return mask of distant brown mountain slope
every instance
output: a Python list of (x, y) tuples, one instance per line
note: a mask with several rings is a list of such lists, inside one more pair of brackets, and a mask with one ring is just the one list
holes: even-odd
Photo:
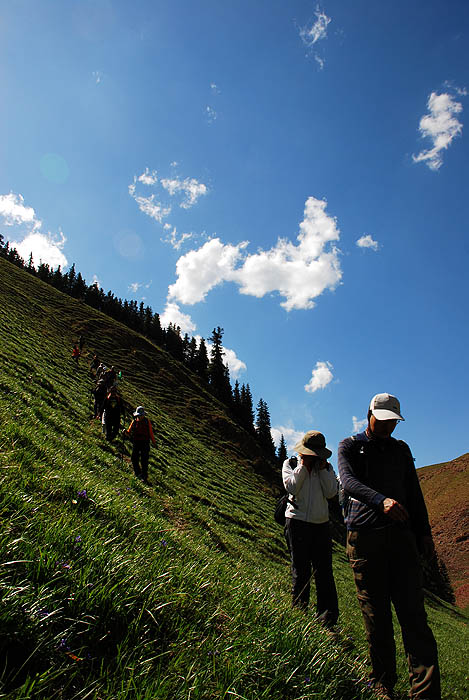
[(427, 505), (438, 555), (445, 564), (456, 598), (456, 602), (459, 607), (467, 609), (469, 605), (469, 470), (469, 452), (455, 459), (446, 463), (428, 466), (418, 470), (418, 474)]

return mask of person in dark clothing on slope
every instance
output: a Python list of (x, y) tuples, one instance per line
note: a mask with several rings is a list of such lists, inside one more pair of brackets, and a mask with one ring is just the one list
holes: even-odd
[(145, 482), (148, 480), (148, 466), (150, 446), (150, 439), (155, 447), (156, 443), (154, 436), (150, 420), (146, 417), (144, 408), (139, 405), (133, 415), (134, 419), (125, 433), (132, 439), (133, 445), (131, 458), (135, 476)]
[(119, 432), (122, 409), (122, 400), (117, 391), (117, 387), (113, 386), (103, 403), (103, 410), (105, 433), (107, 441), (112, 441), (117, 436)]
[(98, 367), (100, 366), (100, 362), (98, 356), (95, 354), (90, 364), (90, 373), (92, 377), (96, 375)]
[(410, 449), (406, 443), (390, 437), (398, 422), (402, 420), (398, 398), (384, 392), (373, 397), (368, 412), (368, 426), (364, 432), (342, 440), (338, 450), (338, 464), (343, 493), (344, 518), (347, 528), (347, 553), (354, 575), (358, 599), (364, 620), (372, 668), (371, 679), (376, 688), (380, 690), (385, 698), (393, 698), (393, 689), (397, 679), (394, 636), (391, 609), (393, 603), (399, 621), (408, 662), (411, 698), (421, 700), (441, 700), (440, 679), (437, 646), (425, 613), (419, 552), (429, 558), (434, 556), (434, 547), (426, 508)]
[(102, 418), (103, 404), (105, 400), (106, 396), (108, 392), (108, 388), (103, 380), (99, 380), (94, 389), (93, 392), (95, 400), (94, 401), (94, 417), (100, 419)]

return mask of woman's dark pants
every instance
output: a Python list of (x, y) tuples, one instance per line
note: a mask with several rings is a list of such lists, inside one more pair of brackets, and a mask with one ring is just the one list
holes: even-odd
[(146, 441), (134, 441), (131, 458), (135, 474), (139, 478), (147, 480), (148, 476), (148, 468), (150, 445), (149, 441), (145, 440)]
[(309, 523), (295, 518), (287, 518), (285, 528), (285, 535), (291, 558), (292, 586), (293, 605), (300, 607), (306, 610), (309, 602), (311, 577), (314, 576), (316, 589), (317, 611), (318, 618), (328, 626), (333, 626), (338, 620), (338, 601), (332, 566), (332, 543), (329, 522), (318, 524)]

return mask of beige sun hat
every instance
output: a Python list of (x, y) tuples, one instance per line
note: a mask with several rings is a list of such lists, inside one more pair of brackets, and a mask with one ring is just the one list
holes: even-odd
[(326, 441), (324, 435), (320, 432), (316, 430), (311, 430), (306, 433), (298, 444), (294, 446), (294, 450), (299, 454), (316, 456), (322, 459), (327, 459), (333, 454), (326, 446)]

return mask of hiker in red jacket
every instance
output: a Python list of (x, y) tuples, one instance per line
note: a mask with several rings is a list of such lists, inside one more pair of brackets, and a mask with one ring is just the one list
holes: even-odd
[(78, 367), (79, 359), (81, 354), (77, 344), (74, 344), (72, 351), (72, 359), (75, 360), (75, 361)]
[(156, 443), (154, 436), (150, 420), (146, 417), (144, 407), (138, 406), (133, 414), (134, 418), (129, 427), (124, 433), (132, 438), (133, 446), (131, 458), (136, 477), (145, 482), (148, 482), (148, 466), (150, 446), (150, 439), (155, 447)]

